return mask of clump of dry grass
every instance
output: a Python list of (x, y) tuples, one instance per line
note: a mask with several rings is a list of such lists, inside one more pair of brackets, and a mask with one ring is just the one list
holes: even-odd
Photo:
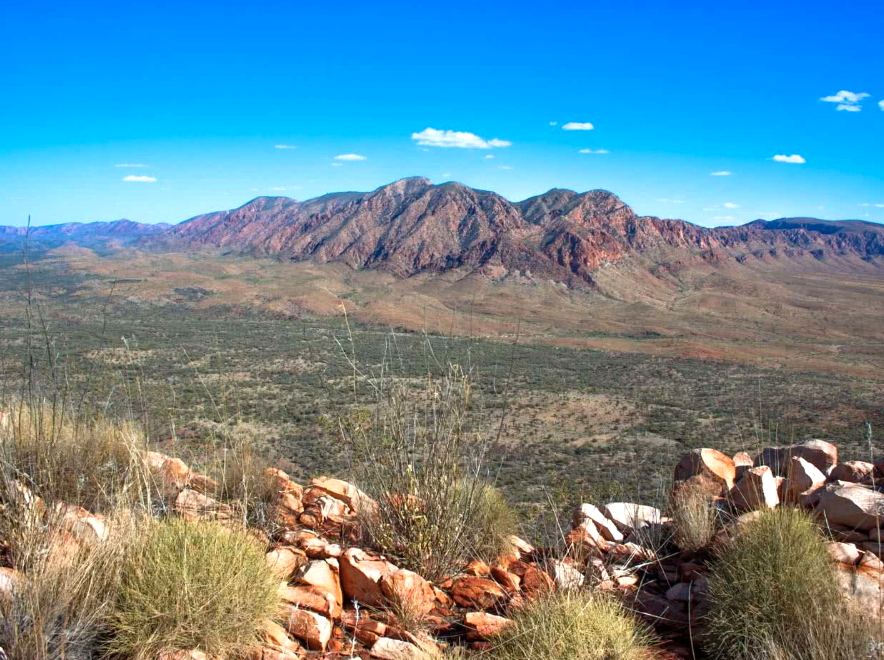
[(717, 518), (717, 512), (714, 500), (700, 487), (686, 485), (674, 491), (671, 500), (671, 510), (674, 521), (674, 541), (681, 550), (688, 551), (698, 551), (709, 546), (716, 532)]
[(358, 486), (379, 504), (373, 507), (362, 507), (360, 517), (368, 542), (396, 558), (398, 565), (418, 572), (433, 581), (450, 575), (475, 557), (491, 560), (506, 544), (506, 537), (516, 532), (514, 516), (499, 493), (489, 488), (482, 479), (491, 441), (469, 428), (468, 411), (473, 397), (470, 376), (456, 366), (451, 366), (441, 377), (428, 376), (420, 385), (403, 379), (379, 379), (373, 383), (376, 396), (370, 409), (350, 414), (338, 421), (337, 432), (353, 452)]
[(117, 507), (121, 496), (135, 494), (144, 480), (144, 467), (141, 458), (145, 445), (144, 437), (137, 425), (112, 421), (102, 416), (77, 415), (65, 407), (42, 402), (34, 403), (20, 402), (6, 409), (7, 421), (0, 429), (0, 459), (7, 477), (13, 478), (47, 501), (58, 501), (81, 506), (94, 513), (103, 513)]
[(564, 591), (547, 594), (517, 610), (513, 616), (517, 625), (504, 630), (489, 653), (492, 660), (533, 660), (552, 658), (575, 660), (638, 660), (645, 657), (652, 641), (648, 633), (617, 601), (600, 594), (583, 591)]
[(142, 532), (121, 567), (120, 585), (108, 616), (109, 638), (107, 649), (109, 653), (134, 660), (152, 660), (164, 652), (197, 648), (212, 656), (233, 657), (259, 642), (258, 629), (266, 619), (276, 616), (279, 604), (278, 581), (268, 567), (263, 548), (247, 533), (216, 522), (191, 522), (173, 519), (152, 524)]
[(789, 507), (761, 511), (757, 519), (748, 523), (724, 549), (714, 565), (710, 580), (710, 596), (713, 607), (708, 620), (707, 650), (715, 657), (731, 660), (848, 660), (869, 656), (872, 645), (871, 629), (864, 618), (848, 610), (839, 589), (833, 564), (828, 556), (817, 526), (803, 511)]

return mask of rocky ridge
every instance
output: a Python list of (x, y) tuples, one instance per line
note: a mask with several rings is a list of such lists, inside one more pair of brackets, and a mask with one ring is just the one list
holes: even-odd
[(377, 268), (402, 276), (464, 268), (496, 274), (515, 272), (572, 284), (592, 284), (595, 270), (637, 256), (676, 262), (769, 259), (784, 256), (821, 260), (841, 256), (872, 261), (884, 256), (884, 227), (858, 221), (832, 222), (804, 219), (756, 221), (743, 226), (708, 229), (683, 221), (638, 215), (614, 194), (600, 189), (582, 193), (558, 189), (513, 204), (494, 192), (473, 189), (458, 183), (433, 184), (425, 178), (407, 178), (366, 193), (336, 193), (301, 202), (281, 197), (260, 197), (236, 209), (196, 216), (160, 234), (140, 240), (142, 246), (160, 249), (214, 249), (300, 261), (343, 262), (356, 269)]

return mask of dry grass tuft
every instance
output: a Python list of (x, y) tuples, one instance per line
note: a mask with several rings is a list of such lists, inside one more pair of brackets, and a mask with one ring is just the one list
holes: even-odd
[(672, 516), (675, 524), (674, 541), (681, 550), (688, 551), (697, 551), (708, 547), (716, 532), (717, 520), (717, 513), (714, 500), (701, 488), (687, 485), (674, 491), (672, 496), (671, 505)]
[(582, 591), (552, 593), (535, 600), (515, 612), (513, 617), (518, 626), (505, 630), (497, 640), (490, 655), (493, 660), (537, 660), (541, 658), (559, 658), (571, 660), (638, 660), (645, 657), (650, 644), (650, 638), (646, 630), (616, 601), (600, 594)]
[(835, 571), (817, 527), (803, 511), (789, 507), (762, 511), (758, 519), (747, 524), (725, 548), (714, 565), (710, 581), (710, 595), (713, 603), (705, 646), (714, 657), (732, 660), (848, 660), (869, 656), (872, 645), (871, 629), (863, 618), (848, 610), (837, 585)]
[(121, 583), (109, 617), (108, 652), (134, 660), (152, 660), (163, 652), (199, 648), (210, 656), (233, 657), (257, 643), (259, 626), (267, 619), (276, 616), (278, 609), (278, 581), (267, 566), (264, 550), (250, 535), (215, 522), (191, 522), (175, 519), (153, 524), (143, 532), (121, 568)]
[(506, 546), (508, 536), (517, 532), (515, 516), (499, 493), (489, 488), (483, 480), (487, 456), (492, 444), (488, 438), (470, 430), (467, 420), (472, 397), (470, 376), (457, 367), (452, 365), (442, 377), (429, 376), (419, 385), (403, 379), (381, 379), (375, 385), (376, 398), (371, 409), (351, 414), (338, 422), (336, 430), (353, 452), (357, 470), (355, 482), (380, 505), (359, 511), (368, 542), (395, 558), (398, 565), (415, 571), (433, 581), (451, 575), (475, 557), (489, 561)]

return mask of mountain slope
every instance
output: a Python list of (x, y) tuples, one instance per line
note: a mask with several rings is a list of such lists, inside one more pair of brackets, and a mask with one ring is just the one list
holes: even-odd
[(495, 275), (521, 273), (573, 284), (594, 282), (593, 273), (604, 266), (634, 259), (660, 265), (733, 260), (791, 258), (815, 260), (844, 257), (854, 260), (884, 260), (884, 228), (859, 221), (830, 222), (804, 218), (753, 222), (740, 227), (708, 229), (683, 221), (639, 216), (614, 194), (600, 190), (579, 193), (559, 188), (514, 204), (493, 192), (478, 190), (456, 183), (434, 185), (425, 178), (407, 178), (367, 193), (337, 193), (302, 202), (284, 198), (258, 198), (235, 210), (206, 214), (187, 220), (158, 236), (148, 236), (139, 243), (158, 248), (211, 248), (298, 261), (343, 262), (353, 268), (381, 269), (403, 276), (461, 268), (480, 269)]

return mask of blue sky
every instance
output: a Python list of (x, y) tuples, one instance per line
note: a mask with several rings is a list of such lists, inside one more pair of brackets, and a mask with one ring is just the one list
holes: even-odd
[[(34, 224), (117, 219), (176, 222), (201, 212), (236, 207), (259, 195), (284, 195), (302, 199), (337, 190), (368, 190), (405, 176), (423, 175), (437, 182), (456, 180), (518, 200), (554, 187), (612, 190), (642, 214), (684, 218), (705, 225), (738, 224), (757, 218), (803, 215), (884, 221), (884, 11), (880, 2), (708, 2), (378, 3), (218, 2), (207, 3), (2, 3), (0, 22), (0, 224), (22, 225), (31, 213)], [(592, 130), (564, 130), (568, 124), (591, 124)], [(778, 162), (777, 155), (805, 162)]]

